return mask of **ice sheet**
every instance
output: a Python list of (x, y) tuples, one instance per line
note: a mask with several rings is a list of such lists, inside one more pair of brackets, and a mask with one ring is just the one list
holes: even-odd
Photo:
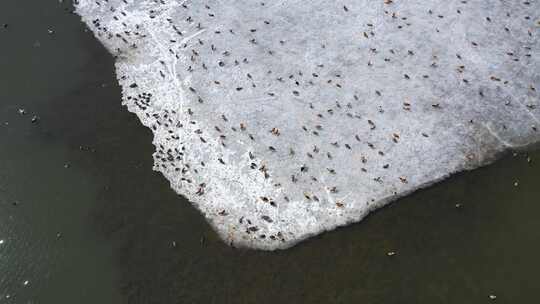
[(289, 247), (313, 235), (361, 220), (371, 211), (413, 191), (434, 183), (456, 172), (475, 168), (494, 160), (501, 152), (530, 146), (540, 140), (540, 112), (537, 88), (540, 89), (539, 32), (539, 1), (370, 0), (320, 1), (128, 0), (78, 0), (75, 11), (116, 58), (116, 72), (123, 91), (123, 102), (154, 134), (155, 170), (162, 172), (176, 192), (188, 198), (228, 244), (268, 250)]

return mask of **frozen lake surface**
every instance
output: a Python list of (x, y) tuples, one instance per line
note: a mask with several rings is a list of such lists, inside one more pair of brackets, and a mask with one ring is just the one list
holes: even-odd
[(77, 13), (116, 58), (117, 77), (123, 89), (123, 103), (154, 133), (155, 169), (163, 173), (175, 191), (187, 197), (204, 215), (225, 241), (231, 245), (265, 249), (287, 248), (306, 238), (362, 219), (371, 211), (415, 190), (434, 183), (456, 172), (475, 168), (494, 160), (502, 151), (527, 147), (540, 139), (540, 107), (537, 90), (540, 86), (539, 42), (538, 38), (540, 6), (537, 2), (490, 1), (332, 1), (226, 1), (118, 0), (100, 1), (78, 0)]

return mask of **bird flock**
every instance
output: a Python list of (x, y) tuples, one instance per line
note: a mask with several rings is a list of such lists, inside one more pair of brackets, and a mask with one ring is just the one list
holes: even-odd
[(467, 170), (489, 163), (504, 151), (527, 148), (540, 140), (540, 42), (540, 1), (420, 0), (339, 0), (335, 1), (261, 0), (77, 0), (76, 12), (116, 59), (116, 73), (122, 88), (123, 104), (154, 132), (154, 169), (164, 174), (176, 192), (188, 198), (227, 243), (233, 246), (270, 250), (287, 248), (309, 237), (362, 219), (370, 212), (400, 197), (441, 180), (458, 171)]

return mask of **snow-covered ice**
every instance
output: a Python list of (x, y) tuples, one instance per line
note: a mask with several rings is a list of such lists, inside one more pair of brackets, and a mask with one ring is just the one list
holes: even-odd
[(123, 91), (123, 104), (154, 132), (155, 170), (162, 172), (176, 192), (188, 198), (228, 244), (268, 250), (289, 247), (306, 238), (360, 220), (370, 212), (400, 197), (461, 171), (475, 168), (493, 161), (503, 151), (528, 147), (540, 140), (540, 70), (539, 51), (540, 1), (430, 0), (339, 0), (335, 1), (263, 0), (77, 0), (76, 11), (96, 36), (116, 58), (116, 72)]

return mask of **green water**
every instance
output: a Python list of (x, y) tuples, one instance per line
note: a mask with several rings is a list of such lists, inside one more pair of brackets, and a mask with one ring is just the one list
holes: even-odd
[[(189, 203), (171, 191), (166, 180), (152, 170), (151, 133), (139, 124), (136, 118), (120, 106), (120, 90), (115, 81), (112, 59), (84, 27), (76, 15), (69, 14), (72, 5), (54, 0), (3, 0), (0, 4), (0, 24), (9, 23), (8, 29), (0, 28), (0, 241), (0, 303), (363, 303), (537, 303), (540, 244), (540, 151), (507, 157), (488, 167), (459, 175), (380, 210), (362, 222), (307, 241), (289, 250), (271, 253), (233, 249), (224, 245)], [(30, 121), (34, 115), (40, 116), (36, 124)], [(25, 116), (18, 113), (19, 107), (27, 110)]]

